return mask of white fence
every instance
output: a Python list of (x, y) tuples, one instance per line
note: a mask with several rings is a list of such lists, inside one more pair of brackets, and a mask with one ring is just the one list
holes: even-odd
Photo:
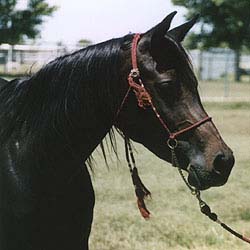
[[(0, 74), (25, 74), (35, 71), (48, 62), (61, 55), (80, 49), (81, 47), (74, 46), (46, 45), (19, 45), (11, 46), (7, 44), (0, 45)], [(233, 76), (234, 72), (234, 54), (232, 50), (226, 49), (219, 49), (218, 48), (205, 51), (193, 50), (189, 52), (196, 70), (199, 74), (200, 79), (205, 80), (212, 80), (224, 78), (229, 76)], [(250, 55), (242, 55), (240, 67), (246, 72), (250, 72)]]
[(12, 46), (8, 44), (2, 44), (0, 47), (0, 73), (5, 74), (27, 74), (30, 70), (35, 71), (45, 64), (57, 57), (64, 54), (69, 53), (80, 48), (81, 47), (73, 46), (47, 45), (16, 45)]
[[(207, 51), (202, 51), (196, 50), (190, 51), (190, 55), (192, 59), (193, 63), (199, 74), (200, 79), (205, 80), (212, 80), (219, 79), (234, 75), (235, 61), (235, 55), (233, 51), (229, 49), (213, 48)], [(250, 55), (244, 55), (244, 53), (241, 57), (240, 66), (242, 73), (249, 74), (250, 72)]]

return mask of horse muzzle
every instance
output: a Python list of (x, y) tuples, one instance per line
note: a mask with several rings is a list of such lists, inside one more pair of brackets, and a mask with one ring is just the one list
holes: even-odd
[(187, 169), (189, 174), (188, 177), (188, 181), (191, 186), (193, 186), (199, 190), (203, 190), (207, 189), (211, 187), (221, 186), (225, 184), (227, 181), (230, 175), (233, 166), (235, 161), (233, 154), (229, 155), (231, 156), (226, 156), (220, 153), (215, 158), (213, 165), (212, 171), (208, 171), (203, 169), (205, 168), (198, 165), (190, 165)]

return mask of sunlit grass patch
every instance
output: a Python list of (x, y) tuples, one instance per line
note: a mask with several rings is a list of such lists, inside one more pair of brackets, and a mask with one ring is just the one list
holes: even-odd
[(239, 211), (239, 215), (240, 219), (247, 221), (250, 221), (250, 208), (247, 208), (243, 209)]

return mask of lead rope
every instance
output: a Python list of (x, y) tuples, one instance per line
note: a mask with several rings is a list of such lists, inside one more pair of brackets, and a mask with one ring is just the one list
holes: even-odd
[(197, 199), (199, 203), (200, 211), (210, 219), (218, 224), (227, 231), (234, 235), (236, 237), (249, 244), (250, 244), (250, 239), (239, 233), (234, 230), (219, 219), (217, 214), (211, 211), (211, 209), (208, 204), (204, 201), (202, 200), (201, 195), (199, 190), (191, 186), (186, 179), (181, 168), (176, 155), (175, 150), (176, 149), (178, 145), (178, 141), (175, 139), (170, 139), (166, 142), (171, 151), (172, 159), (172, 165), (177, 168), (180, 175), (185, 184), (189, 189), (190, 190), (192, 195), (194, 195)]

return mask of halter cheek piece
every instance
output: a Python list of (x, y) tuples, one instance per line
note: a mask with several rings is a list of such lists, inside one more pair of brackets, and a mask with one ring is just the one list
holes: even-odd
[[(138, 101), (138, 106), (144, 109), (150, 106), (162, 126), (166, 131), (168, 135), (166, 143), (169, 148), (171, 152), (172, 158), (172, 165), (177, 168), (184, 182), (190, 190), (193, 195), (195, 195), (199, 203), (200, 209), (202, 213), (212, 220), (217, 223), (230, 233), (242, 240), (250, 244), (250, 240), (241, 234), (238, 233), (224, 223), (219, 220), (217, 214), (213, 213), (208, 205), (201, 198), (199, 190), (193, 187), (188, 183), (183, 174), (174, 150), (178, 147), (178, 142), (177, 137), (200, 126), (206, 122), (211, 121), (211, 117), (207, 116), (191, 125), (185, 128), (173, 133), (169, 128), (165, 122), (160, 115), (153, 102), (150, 94), (145, 87), (141, 78), (137, 63), (137, 46), (140, 38), (140, 34), (135, 34), (133, 38), (131, 52), (132, 68), (128, 76), (128, 81), (129, 87), (116, 114), (116, 118), (117, 118), (126, 101), (129, 94), (132, 89)], [(150, 218), (150, 213), (146, 207), (144, 200), (146, 197), (151, 195), (150, 191), (145, 187), (140, 178), (136, 166), (132, 148), (128, 136), (127, 138), (125, 134), (125, 147), (126, 157), (131, 174), (133, 183), (135, 187), (135, 192), (137, 197), (137, 201), (138, 207), (142, 216), (146, 219)]]

